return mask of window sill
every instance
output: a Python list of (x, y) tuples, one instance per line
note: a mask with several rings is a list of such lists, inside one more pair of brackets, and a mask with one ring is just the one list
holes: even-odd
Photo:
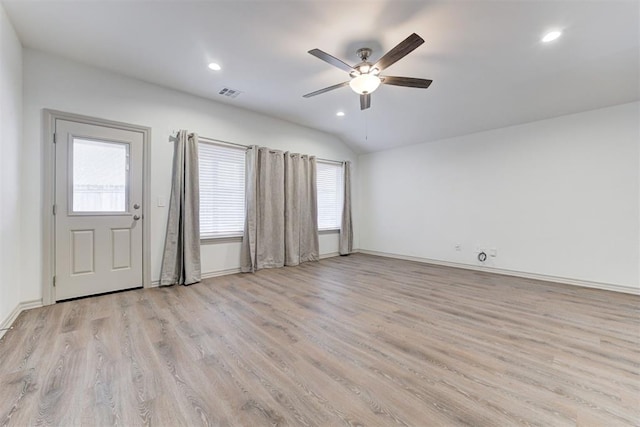
[(199, 242), (203, 245), (213, 244), (230, 243), (241, 242), (243, 237), (242, 235), (233, 235), (229, 236), (209, 237), (201, 237)]
[[(243, 237), (242, 235), (229, 235), (231, 236), (208, 237), (201, 237), (200, 241), (202, 245), (213, 244), (226, 243), (241, 242)], [(318, 230), (318, 235), (339, 234), (340, 230), (339, 228), (335, 229), (328, 229)]]
[(322, 235), (329, 234), (339, 234), (340, 230), (339, 228), (335, 229), (323, 229), (318, 231), (318, 234)]

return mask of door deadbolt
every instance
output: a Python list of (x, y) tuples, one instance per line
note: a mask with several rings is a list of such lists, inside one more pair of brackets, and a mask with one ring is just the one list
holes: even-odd
[(136, 204), (133, 205), (134, 210), (135, 209), (139, 209), (140, 207), (140, 205), (136, 203)]

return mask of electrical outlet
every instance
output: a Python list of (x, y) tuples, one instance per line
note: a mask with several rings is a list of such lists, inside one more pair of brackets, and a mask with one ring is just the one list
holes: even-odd
[(489, 254), (492, 257), (497, 257), (497, 248), (491, 248)]
[(457, 243), (454, 247), (455, 251), (461, 251), (461, 244)]

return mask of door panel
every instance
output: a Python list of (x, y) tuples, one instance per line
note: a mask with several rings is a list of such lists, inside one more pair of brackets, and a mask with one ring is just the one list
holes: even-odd
[(70, 230), (72, 235), (71, 240), (71, 249), (72, 263), (71, 274), (74, 275), (90, 273), (94, 273), (94, 258), (95, 254), (94, 239), (94, 234), (95, 230)]
[(56, 300), (71, 298), (138, 287), (142, 286), (142, 243), (143, 133), (58, 119), (56, 123), (55, 202), (56, 206), (55, 227), (55, 252)]
[(112, 270), (131, 268), (131, 229), (112, 229)]

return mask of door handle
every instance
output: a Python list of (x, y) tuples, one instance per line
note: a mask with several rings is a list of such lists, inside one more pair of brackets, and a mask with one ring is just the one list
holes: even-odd
[(136, 215), (133, 216), (133, 219), (136, 221), (140, 220), (141, 217), (140, 216), (136, 214)]

